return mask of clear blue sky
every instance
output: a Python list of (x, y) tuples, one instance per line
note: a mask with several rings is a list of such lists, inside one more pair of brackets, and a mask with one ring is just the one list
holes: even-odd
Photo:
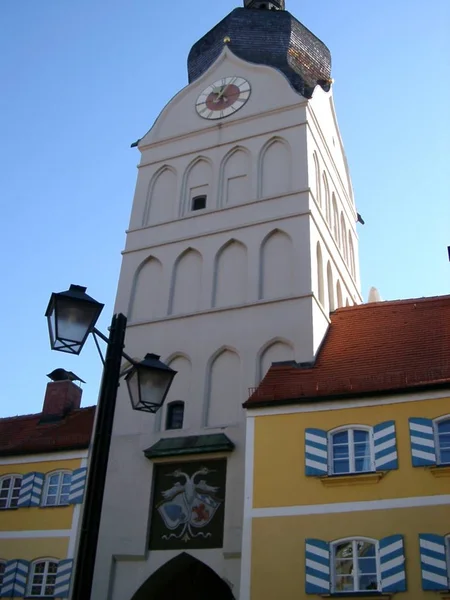
[[(1, 254), (4, 286), (0, 301), (3, 320), (1, 417), (40, 411), (49, 372), (58, 367), (69, 368), (86, 380), (83, 405), (96, 403), (101, 366), (92, 341), (79, 358), (50, 352), (44, 312), (51, 292), (66, 290), (70, 283), (87, 285), (89, 294), (106, 304), (100, 325), (105, 330), (110, 320), (136, 177), (137, 151), (129, 146), (147, 131), (168, 100), (187, 83), (186, 60), (191, 45), (236, 6), (241, 6), (241, 0), (76, 0), (1, 0), (0, 5), (0, 142)], [(354, 185), (357, 207), (367, 224), (359, 227), (362, 287), (365, 299), (371, 284), (378, 287), (384, 300), (450, 293), (450, 267), (445, 250), (450, 241), (449, 99), (450, 95), (450, 0), (286, 0), (287, 8), (330, 47), (333, 56), (334, 98)]]

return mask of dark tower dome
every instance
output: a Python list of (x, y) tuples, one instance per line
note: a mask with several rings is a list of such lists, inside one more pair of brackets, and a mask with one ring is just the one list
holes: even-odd
[(225, 38), (229, 38), (228, 47), (238, 57), (249, 62), (266, 65), (278, 69), (287, 77), (293, 87), (305, 97), (310, 98), (316, 85), (320, 85), (327, 92), (331, 87), (331, 58), (330, 51), (323, 43), (284, 8), (284, 0), (274, 1), (244, 0), (246, 8), (236, 8), (193, 46), (188, 56), (188, 68), (189, 84), (199, 78), (214, 62), (223, 50)]

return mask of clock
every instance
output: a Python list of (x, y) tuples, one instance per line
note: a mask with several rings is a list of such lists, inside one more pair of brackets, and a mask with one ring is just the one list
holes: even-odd
[(218, 80), (209, 86), (199, 95), (196, 105), (196, 110), (200, 117), (211, 120), (224, 118), (233, 114), (245, 105), (249, 98), (251, 93), (251, 87), (249, 82), (242, 77), (234, 76), (230, 76)]

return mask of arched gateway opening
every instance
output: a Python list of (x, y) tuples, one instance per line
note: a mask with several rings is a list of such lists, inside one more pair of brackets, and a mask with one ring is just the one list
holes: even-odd
[(165, 564), (152, 574), (133, 596), (131, 600), (235, 600), (228, 585), (209, 567), (187, 553), (182, 553)]

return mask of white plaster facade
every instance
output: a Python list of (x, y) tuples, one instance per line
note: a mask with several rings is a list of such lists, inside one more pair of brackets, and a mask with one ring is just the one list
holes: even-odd
[[(141, 452), (163, 437), (224, 432), (237, 446), (228, 458), (224, 548), (218, 550), (188, 550), (229, 582), (237, 599), (239, 590), (244, 488), (245, 417), (242, 407), (250, 388), (256, 386), (272, 362), (285, 360), (312, 361), (329, 324), (328, 311), (340, 305), (360, 303), (356, 215), (350, 179), (334, 112), (332, 95), (317, 87), (310, 101), (295, 92), (284, 76), (273, 68), (246, 63), (233, 55), (225, 46), (222, 55), (202, 77), (182, 90), (164, 109), (150, 131), (140, 140), (141, 161), (118, 288), (115, 310), (129, 317), (125, 351), (138, 358), (155, 351), (178, 372), (165, 404), (178, 399), (185, 402), (184, 430), (164, 431), (165, 409), (155, 416), (131, 411), (124, 385), (119, 391), (106, 486), (93, 591), (93, 599), (129, 600), (148, 576), (178, 552), (148, 551), (153, 464)], [(213, 122), (200, 118), (195, 112), (196, 97), (213, 81), (233, 74), (247, 78), (253, 89), (248, 103), (231, 117)], [(207, 195), (207, 209), (191, 212), (191, 199), (198, 195)]]

